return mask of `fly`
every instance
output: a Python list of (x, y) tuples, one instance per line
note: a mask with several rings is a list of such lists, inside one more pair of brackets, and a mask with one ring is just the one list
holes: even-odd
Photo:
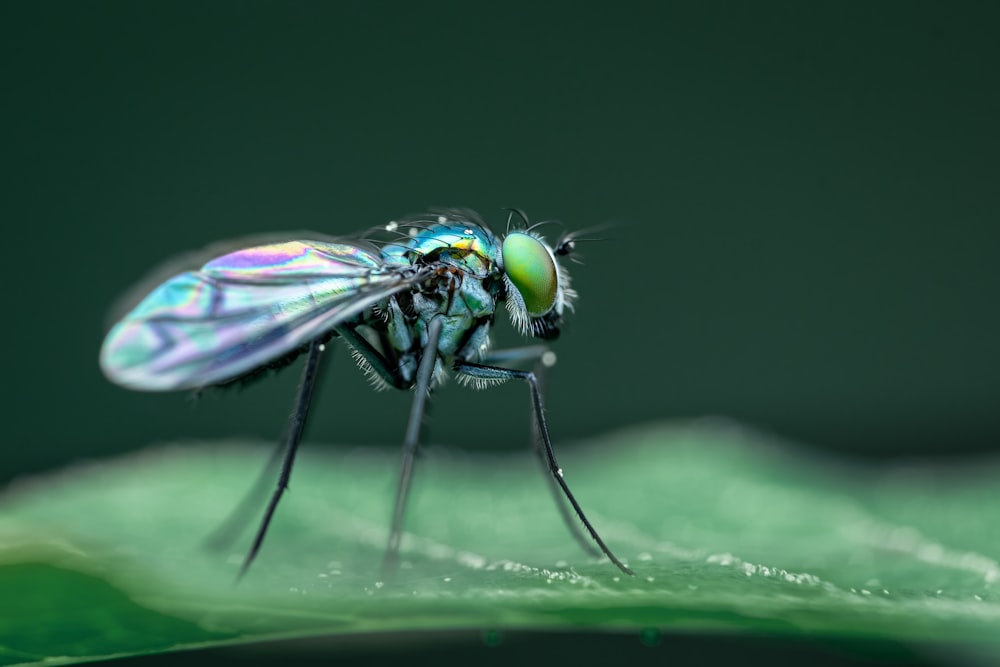
[[(553, 341), (576, 297), (568, 273), (558, 260), (574, 251), (574, 237), (565, 237), (553, 248), (529, 226), (523, 213), (512, 209), (504, 236), (497, 235), (472, 211), (451, 209), (386, 225), (375, 238), (316, 241), (294, 240), (245, 248), (216, 257), (197, 270), (181, 273), (158, 285), (109, 331), (100, 353), (100, 367), (110, 380), (129, 389), (144, 391), (194, 390), (241, 381), (304, 352), (306, 361), (287, 432), (273, 460), (282, 460), (278, 480), (239, 574), (242, 578), (256, 557), (288, 481), (307, 418), (327, 341), (341, 337), (366, 375), (378, 386), (414, 391), (402, 451), (402, 461), (382, 574), (387, 576), (396, 566), (420, 430), (429, 394), (449, 373), (478, 387), (516, 379), (527, 383), (531, 400), (535, 450), (547, 474), (561, 514), (577, 541), (593, 555), (605, 554), (622, 572), (633, 574), (605, 544), (570, 491), (554, 453), (544, 413), (537, 373), (510, 368), (505, 364), (534, 361), (541, 369), (553, 356), (544, 344), (506, 350), (491, 350), (490, 335), (497, 306), (503, 302), (515, 328), (523, 335)], [(573, 519), (573, 513), (583, 525), (586, 536)]]

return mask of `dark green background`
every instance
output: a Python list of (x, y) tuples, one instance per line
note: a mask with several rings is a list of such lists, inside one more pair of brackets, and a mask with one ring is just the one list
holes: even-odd
[[(503, 206), (520, 206), (536, 219), (558, 218), (574, 229), (614, 221), (609, 240), (581, 247), (587, 265), (571, 267), (582, 298), (557, 349), (560, 361), (551, 380), (550, 421), (557, 445), (642, 421), (713, 414), (732, 416), (814, 446), (863, 455), (950, 454), (994, 449), (1000, 439), (1000, 317), (998, 311), (1000, 180), (1000, 51), (995, 3), (499, 3), (35, 2), (2, 4), (5, 324), (4, 379), (8, 422), (0, 477), (52, 467), (75, 457), (100, 457), (179, 437), (277, 436), (288, 411), (297, 371), (192, 405), (188, 396), (129, 393), (103, 380), (96, 359), (111, 302), (165, 257), (223, 238), (265, 231), (309, 229), (345, 235), (435, 205), (469, 205), (500, 225)], [(308, 437), (314, 440), (396, 446), (404, 428), (407, 394), (374, 394), (343, 354), (335, 357)], [(477, 394), (451, 385), (435, 401), (431, 442), (474, 447), (527, 446), (527, 394), (517, 385)], [(514, 339), (503, 316), (502, 338)]]

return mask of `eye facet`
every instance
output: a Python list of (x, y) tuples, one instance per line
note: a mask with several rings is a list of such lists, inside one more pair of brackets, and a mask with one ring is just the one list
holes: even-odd
[(521, 295), (529, 315), (540, 316), (551, 310), (555, 302), (558, 290), (558, 272), (551, 254), (542, 242), (526, 233), (515, 232), (510, 234), (504, 239), (502, 247), (502, 256), (506, 273)]

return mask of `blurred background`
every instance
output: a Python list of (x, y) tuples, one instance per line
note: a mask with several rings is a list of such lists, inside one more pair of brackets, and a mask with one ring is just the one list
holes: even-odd
[[(0, 465), (0, 479), (178, 438), (277, 437), (289, 410), (299, 367), (243, 390), (205, 395), (132, 393), (109, 384), (96, 361), (112, 303), (157, 263), (234, 235), (305, 229), (346, 235), (431, 206), (468, 206), (502, 226), (507, 205), (576, 229), (611, 223), (602, 241), (580, 245), (584, 266), (570, 265), (580, 304), (555, 348), (560, 360), (550, 382), (549, 417), (557, 445), (653, 420), (725, 414), (814, 448), (860, 457), (951, 456), (994, 450), (1000, 443), (1000, 231), (1000, 111), (998, 9), (994, 3), (739, 3), (486, 4), (217, 2), (28, 2), (2, 5), (5, 262), (7, 293), (5, 380), (13, 424)], [(375, 394), (343, 353), (333, 356), (307, 440), (398, 447), (410, 398), (403, 392)], [(517, 384), (478, 393), (451, 384), (436, 399), (430, 442), (481, 448), (528, 447), (527, 392)], [(518, 342), (503, 314), (499, 318), (500, 343)]]
[[(999, 7), (993, 3), (879, 2), (500, 3), (214, 2), (6, 2), (0, 8), (2, 62), (6, 317), (5, 379), (10, 430), (0, 460), (0, 482), (83, 458), (102, 458), (179, 438), (278, 437), (289, 410), (299, 367), (242, 390), (203, 395), (130, 393), (103, 380), (96, 361), (111, 304), (155, 265), (178, 253), (243, 234), (306, 229), (346, 235), (431, 206), (469, 206), (501, 226), (506, 206), (522, 207), (534, 220), (559, 219), (571, 230), (610, 223), (604, 241), (580, 245), (584, 266), (571, 265), (580, 305), (555, 348), (560, 360), (550, 380), (549, 419), (557, 447), (644, 422), (708, 415), (730, 416), (817, 450), (861, 458), (952, 457), (994, 452), (1000, 443), (1000, 238)], [(399, 447), (410, 397), (402, 392), (375, 394), (343, 353), (334, 356), (306, 440)], [(528, 448), (528, 398), (517, 384), (479, 393), (451, 385), (435, 401), (430, 443), (469, 448)], [(517, 339), (501, 315), (500, 342)]]

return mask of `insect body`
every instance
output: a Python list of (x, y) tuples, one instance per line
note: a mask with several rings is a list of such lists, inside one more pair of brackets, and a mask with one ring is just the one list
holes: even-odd
[(345, 339), (361, 367), (377, 385), (415, 390), (403, 448), (403, 458), (384, 569), (390, 570), (396, 561), (420, 427), (429, 393), (451, 371), (461, 380), (483, 385), (515, 378), (526, 382), (531, 394), (537, 453), (548, 472), (561, 510), (575, 536), (592, 552), (573, 520), (567, 502), (595, 543), (623, 572), (632, 573), (608, 548), (587, 519), (566, 483), (552, 451), (536, 374), (497, 364), (541, 359), (547, 348), (541, 344), (502, 352), (490, 349), (490, 333), (498, 303), (504, 302), (514, 325), (522, 334), (548, 340), (556, 338), (564, 315), (576, 296), (557, 257), (572, 251), (573, 238), (566, 238), (553, 249), (529, 228), (514, 228), (499, 238), (471, 211), (450, 210), (385, 226), (386, 239), (282, 242), (238, 250), (209, 261), (198, 270), (181, 273), (158, 286), (109, 331), (101, 351), (100, 365), (109, 379), (130, 389), (154, 391), (196, 389), (238, 381), (297, 354), (306, 353), (305, 369), (285, 443), (279, 480), (240, 574), (245, 573), (259, 549), (288, 479), (307, 416), (325, 343), (336, 336)]

